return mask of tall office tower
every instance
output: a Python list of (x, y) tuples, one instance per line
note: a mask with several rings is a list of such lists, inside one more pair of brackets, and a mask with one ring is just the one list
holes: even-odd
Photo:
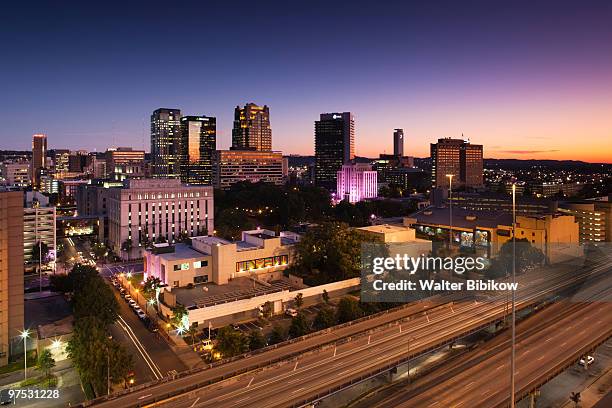
[(32, 144), (32, 158), (31, 169), (32, 185), (34, 189), (38, 189), (40, 186), (40, 170), (46, 167), (47, 139), (46, 134), (34, 134)]
[(17, 191), (0, 191), (0, 279), (2, 283), (0, 287), (0, 367), (8, 363), (10, 352), (20, 343), (19, 333), (24, 327), (24, 254), (23, 247), (24, 225), (23, 192)]
[(330, 190), (335, 189), (337, 176), (337, 172), (341, 170), (343, 164), (347, 164), (354, 159), (354, 149), (355, 125), (354, 116), (349, 112), (341, 113), (324, 113), (320, 115), (320, 120), (315, 121), (315, 184)]
[(213, 158), (213, 154), (216, 149), (216, 118), (203, 116), (183, 116), (181, 120), (181, 182), (189, 184), (208, 185), (212, 185)]
[(461, 139), (443, 138), (436, 143), (431, 143), (432, 177), (432, 183), (433, 187), (438, 187), (449, 188), (449, 179), (448, 175), (453, 175), (453, 187), (479, 187), (483, 185), (483, 146), (470, 144), (469, 141), (465, 141)]
[(171, 109), (161, 108), (154, 111), (151, 117), (151, 154), (152, 176), (155, 178), (176, 178), (180, 177), (180, 127), (181, 111), (178, 109)]
[(393, 138), (394, 156), (399, 157), (403, 157), (404, 155), (404, 133), (403, 129), (394, 129)]
[(69, 166), (70, 150), (66, 149), (54, 149), (52, 154), (54, 170), (56, 174), (60, 175), (60, 178), (64, 174), (69, 172)]
[(268, 151), (272, 151), (272, 134), (270, 124), (269, 108), (265, 105), (262, 107), (252, 103), (248, 103), (242, 109), (239, 105), (235, 109), (235, 115), (232, 133), (232, 145), (231, 150), (247, 150)]

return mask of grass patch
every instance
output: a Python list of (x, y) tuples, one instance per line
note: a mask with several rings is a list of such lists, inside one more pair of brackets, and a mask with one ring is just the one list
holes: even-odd
[(43, 388), (55, 388), (57, 385), (57, 377), (52, 374), (49, 378), (42, 376), (29, 378), (21, 382), (20, 385), (21, 388), (40, 385)]
[[(18, 360), (10, 363), (4, 366), (0, 367), (0, 375), (22, 370), (24, 369), (24, 363), (23, 358)], [(28, 365), (27, 363), (28, 368), (36, 366), (37, 359), (36, 350), (30, 350), (27, 354), (27, 359)]]

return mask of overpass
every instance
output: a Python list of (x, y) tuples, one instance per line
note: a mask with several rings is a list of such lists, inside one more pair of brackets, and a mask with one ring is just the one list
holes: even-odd
[[(150, 405), (161, 406), (238, 406), (242, 405), (259, 406), (285, 406), (306, 404), (398, 365), (414, 357), (425, 353), (503, 319), (507, 314), (506, 296), (499, 296), (486, 302), (466, 301), (440, 306), (430, 313), (411, 316), (409, 321), (390, 325), (380, 331), (352, 338), (341, 344), (333, 344), (286, 359), (271, 367), (228, 375), (231, 379), (214, 384), (211, 370), (206, 370), (196, 375), (183, 377), (181, 383), (173, 382), (161, 383), (105, 401), (98, 401), (96, 405), (107, 407), (121, 407)], [(517, 308), (521, 309), (532, 306), (558, 292), (576, 286), (582, 285), (585, 279), (607, 273), (612, 268), (604, 261), (582, 270), (559, 273), (552, 271), (538, 277), (537, 283), (518, 292)]]

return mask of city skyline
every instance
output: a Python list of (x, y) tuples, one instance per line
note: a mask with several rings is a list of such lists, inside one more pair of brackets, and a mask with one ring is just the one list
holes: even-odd
[[(203, 6), (192, 5), (194, 11), (186, 16), (181, 7), (159, 13), (155, 6), (122, 5), (120, 16), (96, 5), (82, 5), (64, 11), (43, 5), (22, 12), (19, 5), (11, 4), (10, 20), (4, 21), (0, 32), (20, 41), (8, 42), (3, 46), (8, 57), (0, 70), (6, 79), (0, 136), (4, 149), (28, 149), (33, 133), (47, 133), (50, 148), (84, 149), (103, 151), (112, 146), (128, 146), (149, 151), (149, 114), (158, 107), (174, 106), (184, 111), (217, 117), (218, 149), (230, 147), (234, 107), (251, 102), (270, 107), (274, 142), (272, 148), (288, 154), (314, 154), (313, 123), (322, 112), (353, 112), (356, 119), (356, 155), (370, 157), (393, 152), (392, 129), (404, 128), (406, 156), (427, 157), (429, 143), (443, 137), (468, 136), (472, 142), (485, 145), (485, 158), (550, 159), (611, 163), (612, 120), (607, 113), (612, 105), (612, 57), (607, 49), (612, 37), (609, 25), (612, 6), (603, 2), (581, 5), (564, 2), (529, 4), (528, 9), (517, 4), (494, 8), (478, 2), (472, 4), (418, 5), (390, 4), (374, 9), (366, 4), (318, 12), (319, 7), (262, 5), (253, 11), (258, 20), (256, 37), (266, 46), (248, 48), (242, 39), (252, 34), (252, 15), (236, 15), (223, 5), (206, 7), (209, 25), (194, 24)], [(212, 60), (191, 53), (190, 65), (161, 61), (150, 64), (155, 53), (172, 46), (179, 55), (210, 39)], [(240, 60), (249, 62), (249, 74), (242, 78), (243, 67)], [(174, 14), (181, 14), (181, 23), (172, 23)], [(311, 29), (314, 18), (318, 21), (316, 32)], [(161, 80), (169, 72), (173, 80)], [(158, 30), (161, 23), (171, 30)], [(74, 39), (73, 32), (85, 33)]]

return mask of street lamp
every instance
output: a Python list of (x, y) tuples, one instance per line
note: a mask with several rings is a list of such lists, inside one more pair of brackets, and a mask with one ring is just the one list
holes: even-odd
[(28, 339), (30, 333), (28, 329), (26, 329), (20, 333), (20, 337), (23, 339), (24, 345), (24, 381), (27, 380), (27, 337)]
[(516, 184), (512, 183), (512, 215), (513, 219), (512, 226), (512, 246), (513, 250), (512, 263), (512, 310), (511, 357), (511, 385), (510, 408), (515, 408), (515, 352), (516, 346), (515, 342), (516, 338), (516, 325), (515, 302), (515, 298), (516, 296), (514, 287), (516, 280), (515, 272), (516, 266), (516, 188)]
[(148, 310), (148, 305), (154, 306), (156, 302), (155, 303), (155, 299), (149, 299), (147, 302), (147, 308)]

